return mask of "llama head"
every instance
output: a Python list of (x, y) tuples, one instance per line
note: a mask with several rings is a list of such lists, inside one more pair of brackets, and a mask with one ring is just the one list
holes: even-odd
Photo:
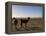
[(30, 20), (30, 17), (28, 17), (28, 20)]
[(12, 19), (15, 20), (15, 17)]

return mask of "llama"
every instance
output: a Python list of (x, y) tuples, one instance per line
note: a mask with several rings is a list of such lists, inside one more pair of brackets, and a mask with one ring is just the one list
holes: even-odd
[(22, 26), (22, 25), (24, 22), (26, 27), (26, 23), (30, 20), (30, 17), (27, 18), (29, 19), (21, 19), (21, 28)]
[(18, 21), (15, 17), (12, 19), (12, 27), (14, 32), (17, 28), (16, 25), (17, 27)]
[(16, 18), (13, 18), (15, 26), (17, 25), (18, 21)]

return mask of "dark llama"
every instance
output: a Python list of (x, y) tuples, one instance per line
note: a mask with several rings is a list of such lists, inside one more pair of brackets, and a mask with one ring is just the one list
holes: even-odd
[(22, 26), (22, 25), (24, 22), (26, 27), (26, 23), (30, 20), (30, 17), (27, 18), (29, 19), (21, 19), (21, 28)]

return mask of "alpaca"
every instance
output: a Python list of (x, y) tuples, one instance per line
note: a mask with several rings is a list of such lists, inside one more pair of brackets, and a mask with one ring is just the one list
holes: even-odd
[(21, 19), (21, 28), (22, 26), (22, 25), (24, 22), (26, 27), (26, 23), (30, 20), (30, 17), (27, 18), (29, 19)]

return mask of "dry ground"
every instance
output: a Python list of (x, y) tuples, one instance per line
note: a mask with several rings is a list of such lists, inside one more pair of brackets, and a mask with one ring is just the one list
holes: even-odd
[(43, 22), (42, 18), (30, 18), (30, 20), (25, 24), (26, 23), (22, 23), (22, 28), (21, 25), (21, 19), (28, 19), (26, 18), (17, 18), (18, 22), (17, 25), (15, 25), (13, 19), (12, 22), (12, 32), (21, 31), (32, 31), (39, 32), (43, 31)]

